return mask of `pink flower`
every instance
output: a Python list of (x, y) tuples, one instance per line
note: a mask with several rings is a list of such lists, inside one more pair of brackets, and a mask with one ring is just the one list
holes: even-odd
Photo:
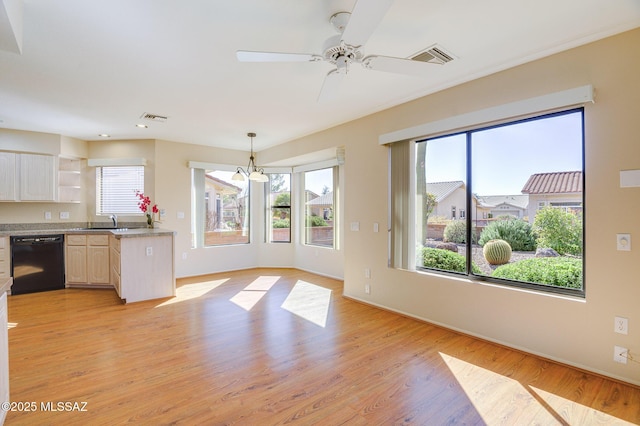
[(138, 206), (141, 211), (148, 214), (148, 211), (151, 210), (151, 212), (155, 214), (159, 212), (159, 209), (156, 203), (151, 208), (151, 202), (150, 197), (143, 195), (145, 194), (139, 191), (136, 191), (136, 195), (139, 199)]

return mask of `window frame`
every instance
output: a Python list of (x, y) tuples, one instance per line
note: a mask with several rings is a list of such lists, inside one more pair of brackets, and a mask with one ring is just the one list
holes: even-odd
[[(206, 244), (206, 223), (207, 219), (206, 210), (206, 177), (207, 173), (220, 172), (225, 172), (233, 176), (237, 170), (232, 166), (211, 163), (189, 162), (189, 166), (191, 169), (191, 189), (192, 197), (191, 201), (192, 211), (192, 248), (210, 248), (230, 246), (242, 246), (251, 244), (251, 220), (252, 198), (252, 184), (250, 180), (245, 180), (246, 188), (246, 203), (242, 230), (246, 229), (246, 241), (238, 242), (228, 242), (217, 244)], [(230, 185), (238, 186), (231, 183), (227, 182)], [(222, 213), (224, 216), (224, 209)]]
[[(300, 169), (302, 198), (302, 220), (300, 220), (302, 229), (302, 235), (301, 239), (303, 245), (311, 247), (322, 248), (333, 250), (337, 250), (338, 246), (337, 237), (338, 239), (337, 226), (338, 208), (337, 204), (338, 180), (338, 165), (332, 163), (327, 165), (321, 164), (301, 170)], [(313, 244), (308, 241), (307, 228), (313, 228), (306, 226), (307, 208), (307, 203), (312, 200), (307, 200), (306, 194), (307, 190), (307, 173), (317, 172), (322, 170), (331, 170), (332, 176), (332, 187), (330, 188), (332, 195), (332, 215), (333, 219), (332, 240), (332, 244), (330, 245)]]
[[(465, 276), (475, 281), (487, 282), (503, 286), (527, 289), (548, 293), (560, 294), (584, 298), (586, 294), (586, 270), (585, 259), (586, 245), (585, 196), (586, 192), (585, 179), (585, 115), (584, 106), (563, 109), (548, 113), (540, 113), (526, 118), (507, 120), (494, 125), (472, 127), (463, 131), (449, 133), (427, 138), (421, 138), (414, 141), (414, 145), (421, 142), (456, 135), (466, 135), (466, 187), (465, 191), (466, 199), (466, 211), (472, 211), (473, 203), (472, 148), (472, 137), (474, 133), (502, 127), (576, 113), (580, 113), (581, 123), (581, 150), (582, 192), (581, 196), (582, 222), (582, 286), (579, 290), (563, 287), (497, 278), (485, 275), (479, 275), (472, 272), (473, 255), (465, 255), (466, 271), (463, 273), (432, 268), (415, 265), (415, 270), (444, 275)], [(473, 214), (463, 219), (466, 223), (466, 238), (465, 249), (467, 254), (472, 253)], [(543, 207), (538, 203), (536, 210), (537, 212)], [(552, 202), (545, 202), (545, 207), (550, 206)]]
[[(265, 243), (282, 244), (290, 244), (292, 241), (292, 232), (294, 220), (293, 219), (293, 211), (292, 207), (293, 203), (292, 178), (293, 177), (291, 172), (267, 172), (269, 176), (269, 185), (265, 184), (265, 192), (264, 196), (265, 202)], [(290, 200), (288, 206), (284, 205), (280, 205), (276, 206), (272, 204), (271, 197), (272, 192), (271, 189), (272, 175), (288, 175), (289, 190), (288, 188)], [(273, 229), (272, 224), (275, 209), (289, 210), (289, 236), (288, 240), (273, 240)]]

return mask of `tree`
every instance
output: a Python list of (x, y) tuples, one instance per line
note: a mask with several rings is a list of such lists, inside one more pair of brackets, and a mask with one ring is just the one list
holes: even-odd
[(286, 183), (283, 174), (271, 174), (270, 177), (270, 184), (271, 192), (273, 193), (277, 193), (283, 190), (283, 189), (288, 190), (288, 188), (282, 188), (284, 187)]
[(330, 188), (326, 185), (324, 185), (321, 191), (321, 195), (324, 195), (330, 192)]
[[(291, 205), (290, 196), (290, 192), (283, 192), (278, 195), (274, 201), (273, 205), (274, 209), (273, 214), (278, 216), (282, 219), (285, 219), (290, 213), (290, 203)], [(278, 206), (282, 206), (286, 208), (277, 208)]]
[(533, 225), (533, 229), (537, 236), (537, 245), (541, 248), (551, 248), (560, 254), (582, 255), (583, 244), (582, 243), (582, 218), (580, 214), (571, 212), (566, 212), (560, 209), (548, 206), (537, 212)]

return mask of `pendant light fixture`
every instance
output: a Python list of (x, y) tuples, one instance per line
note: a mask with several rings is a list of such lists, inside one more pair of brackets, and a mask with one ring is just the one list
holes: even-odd
[(245, 170), (238, 166), (236, 173), (233, 175), (232, 180), (240, 181), (244, 181), (246, 175), (249, 180), (259, 182), (269, 182), (268, 176), (264, 172), (264, 168), (258, 168), (255, 163), (255, 159), (253, 149), (253, 138), (256, 137), (256, 134), (252, 132), (246, 134), (250, 138), (251, 142), (250, 160), (246, 170)]

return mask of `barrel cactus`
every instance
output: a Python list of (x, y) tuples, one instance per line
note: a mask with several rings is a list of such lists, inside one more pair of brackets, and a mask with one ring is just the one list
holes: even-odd
[(488, 263), (492, 265), (500, 265), (508, 263), (511, 257), (512, 251), (511, 247), (508, 242), (500, 239), (494, 239), (486, 242), (483, 248), (483, 254)]

